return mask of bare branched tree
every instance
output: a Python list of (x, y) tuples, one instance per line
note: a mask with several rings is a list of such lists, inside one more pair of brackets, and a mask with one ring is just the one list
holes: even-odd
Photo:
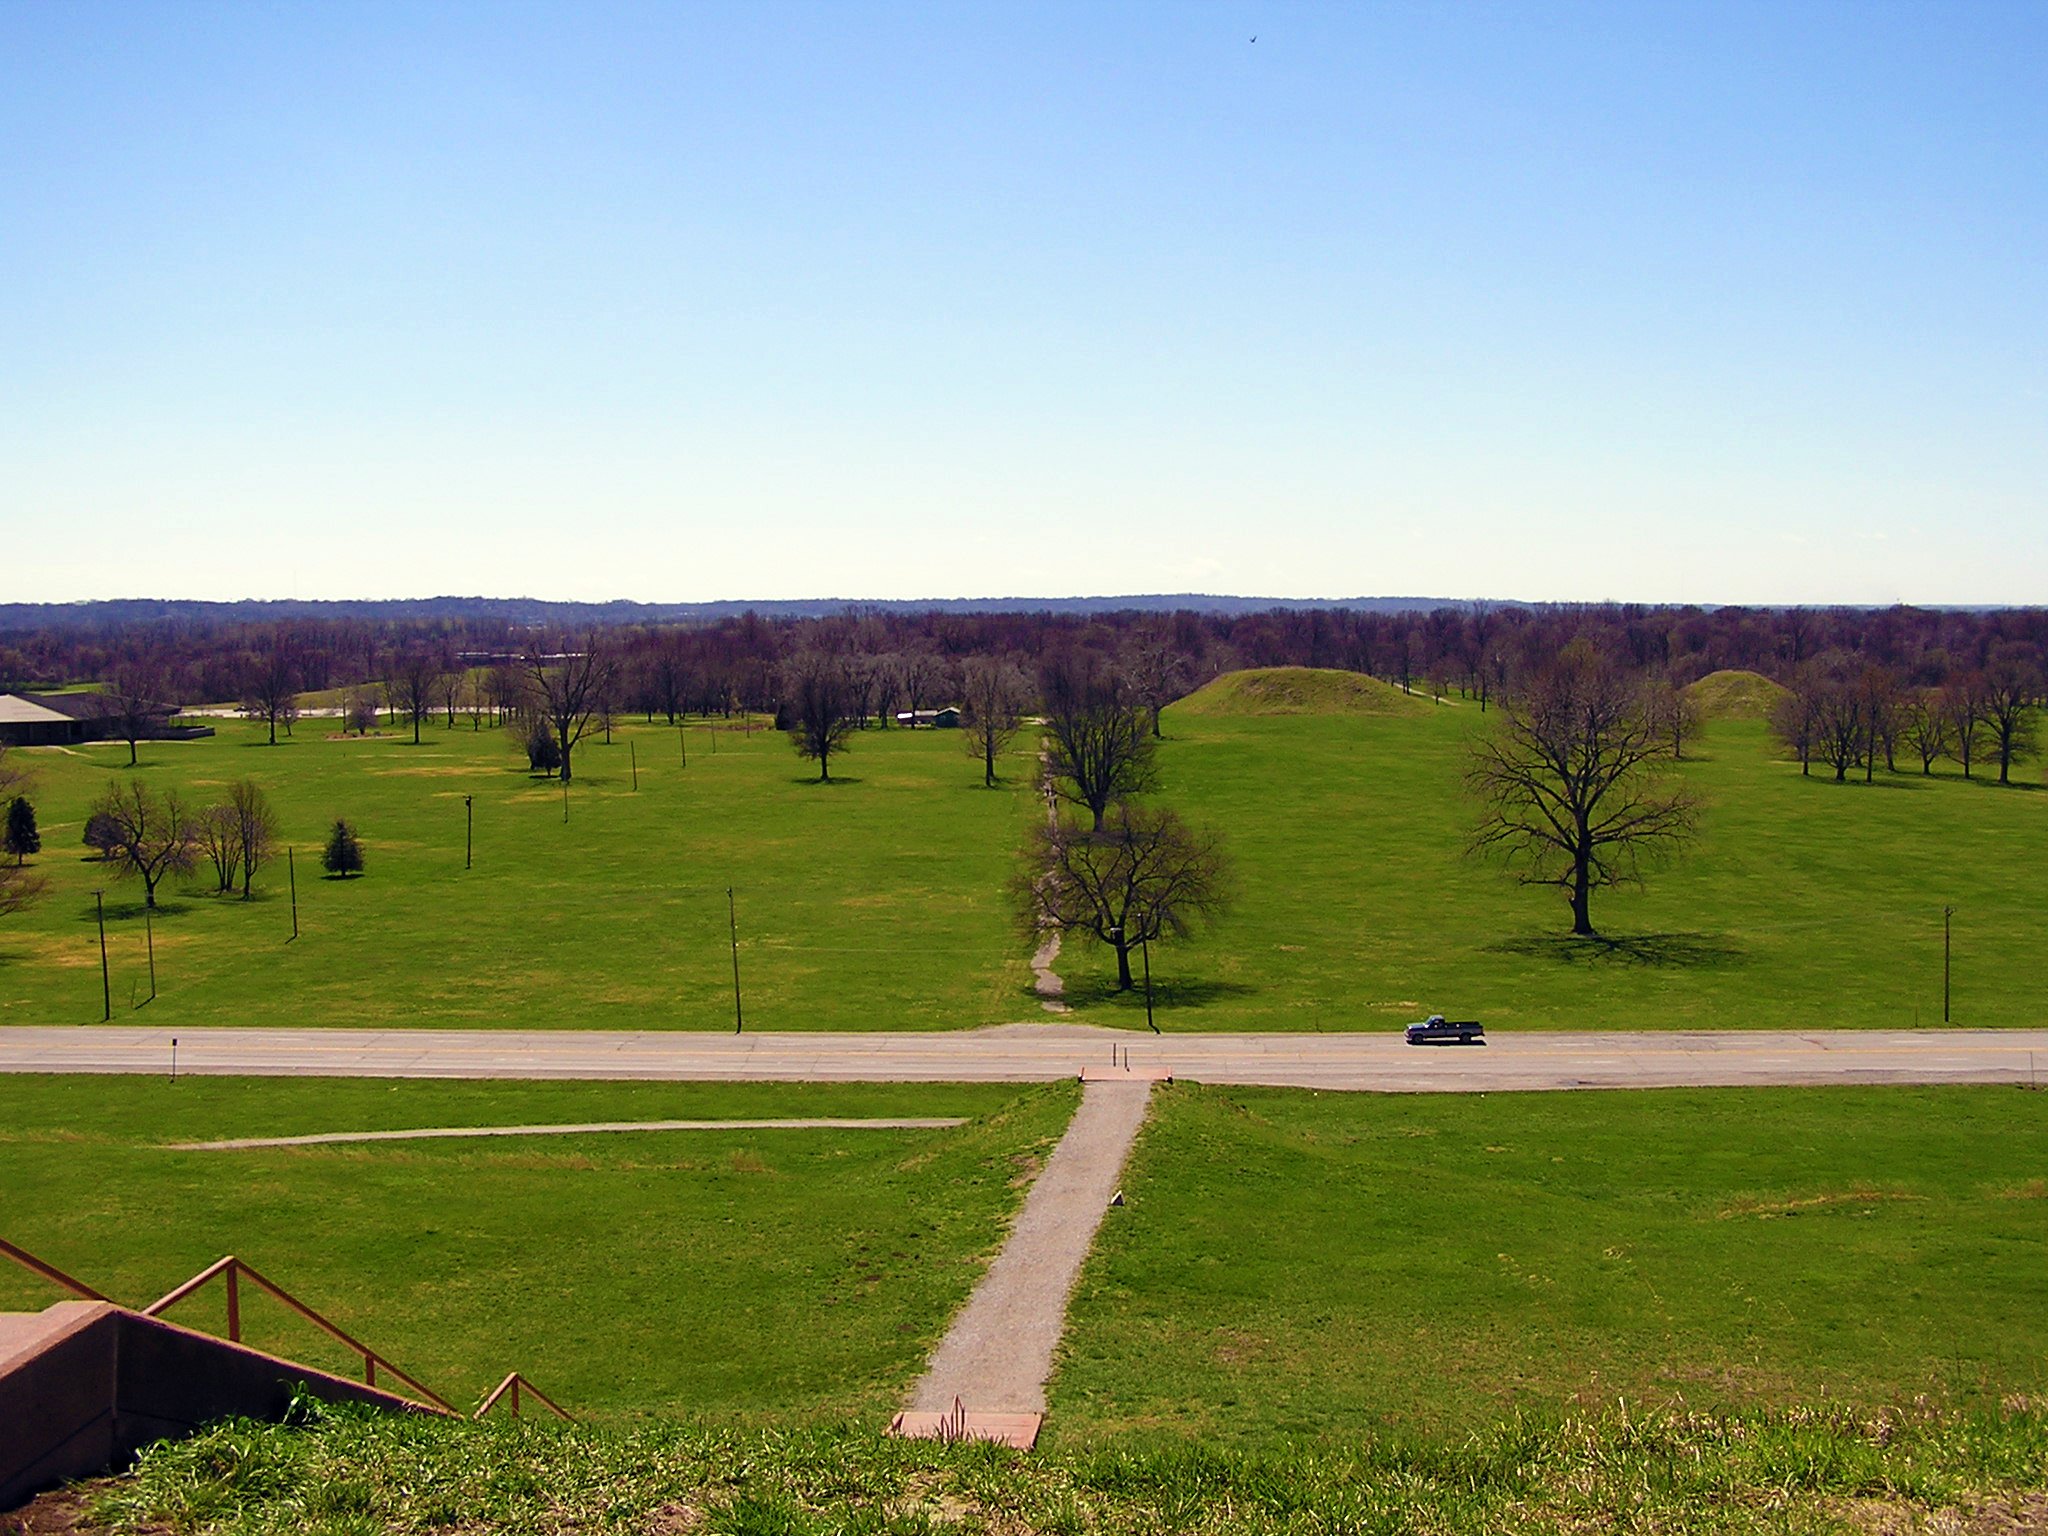
[(1636, 685), (1577, 640), (1503, 706), (1494, 732), (1474, 742), (1467, 783), (1485, 809), (1470, 844), (1472, 852), (1500, 857), (1524, 884), (1556, 885), (1569, 901), (1574, 934), (1591, 936), (1590, 892), (1638, 878), (1645, 863), (1680, 847), (1696, 829), (1698, 803), (1684, 786), (1661, 783), (1651, 769), (1669, 755), (1668, 744)]
[(227, 804), (206, 807), (193, 819), (197, 846), (212, 866), (217, 883), (217, 893), (226, 894), (234, 889), (240, 869), (240, 836), (234, 811)]
[(411, 722), (415, 746), (420, 742), (422, 724), (430, 718), (441, 698), (445, 679), (452, 667), (443, 649), (423, 644), (415, 644), (402, 649), (392, 660), (386, 687), (393, 711)]
[(555, 732), (560, 758), (559, 777), (565, 782), (572, 780), (572, 751), (590, 729), (598, 712), (615, 687), (620, 662), (610, 640), (593, 629), (586, 632), (580, 650), (570, 650), (565, 639), (551, 649), (538, 639), (527, 651), (523, 664), (530, 700)]
[(1907, 697), (1900, 706), (1900, 736), (1921, 762), (1924, 776), (1931, 776), (1931, 762), (1948, 754), (1952, 745), (1951, 724), (1937, 697), (1916, 693)]
[(268, 729), (268, 744), (275, 745), (280, 724), (289, 733), (299, 714), (299, 669), (293, 652), (279, 639), (273, 639), (272, 643), (249, 656), (245, 664), (241, 703), (243, 715), (265, 722)]
[(812, 645), (794, 653), (782, 663), (781, 680), (783, 724), (799, 757), (819, 763), (819, 782), (829, 782), (829, 764), (832, 754), (845, 750), (845, 742), (856, 728), (854, 690), (841, 657)]
[(138, 763), (137, 742), (156, 736), (168, 709), (168, 686), (162, 668), (145, 659), (118, 667), (104, 689), (102, 696), (103, 717), (115, 736), (130, 745), (131, 767)]
[(233, 819), (241, 871), (243, 899), (249, 899), (253, 880), (257, 872), (272, 857), (280, 837), (279, 822), (261, 787), (246, 778), (232, 785), (228, 807)]
[(2000, 784), (2009, 784), (2012, 765), (2031, 759), (2037, 753), (2038, 731), (2032, 704), (2041, 689), (2041, 679), (2029, 650), (2017, 644), (2007, 643), (1994, 648), (1983, 675), (1984, 720), (1990, 749), (1998, 762)]
[(144, 884), (146, 906), (155, 908), (157, 886), (165, 876), (187, 874), (195, 865), (197, 833), (193, 818), (173, 789), (157, 795), (143, 780), (131, 778), (124, 783), (110, 784), (93, 807), (92, 815), (107, 818), (103, 824), (110, 842), (105, 856), (115, 864), (117, 876), (139, 878)]
[(1054, 659), (1042, 672), (1040, 686), (1047, 732), (1047, 767), (1058, 795), (1090, 811), (1094, 831), (1103, 831), (1107, 809), (1113, 804), (1155, 788), (1158, 782), (1156, 748), (1141, 707), (1131, 698), (1114, 669), (1090, 652), (1069, 652)]
[(1098, 832), (1059, 817), (1036, 825), (1027, 845), (1026, 860), (1011, 883), (1013, 901), (1027, 932), (1050, 928), (1067, 935), (1079, 934), (1111, 947), (1117, 956), (1120, 991), (1133, 986), (1129, 955), (1139, 945), (1187, 935), (1198, 923), (1218, 917), (1229, 903), (1228, 866), (1216, 833), (1190, 828), (1171, 810), (1118, 804)]
[(968, 659), (964, 671), (963, 704), (964, 747), (969, 755), (983, 762), (985, 787), (997, 784), (996, 760), (1021, 727), (1024, 712), (1031, 699), (1030, 681), (1020, 666), (1008, 657), (977, 657)]

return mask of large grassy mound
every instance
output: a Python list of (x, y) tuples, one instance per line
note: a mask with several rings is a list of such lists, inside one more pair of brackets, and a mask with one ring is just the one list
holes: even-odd
[(1428, 713), (1431, 705), (1375, 678), (1348, 671), (1300, 667), (1277, 667), (1242, 670), (1220, 676), (1174, 705), (1177, 714), (1207, 717), (1294, 715), (1403, 715)]
[(1724, 669), (1707, 675), (1685, 688), (1684, 693), (1705, 719), (1768, 719), (1773, 707), (1789, 690), (1755, 671)]

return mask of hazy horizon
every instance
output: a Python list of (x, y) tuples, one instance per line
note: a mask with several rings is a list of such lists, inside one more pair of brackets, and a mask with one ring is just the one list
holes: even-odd
[(563, 601), (925, 601), (933, 593), (1245, 593), (1294, 599), (1511, 590), (1530, 602), (1988, 606), (2039, 600), (2048, 577), (2048, 11), (2012, 0), (1975, 6), (1213, 5), (588, 4), (227, 7), (0, 2), (0, 228), (9, 311), (0, 352), (0, 601), (80, 601), (142, 591), (209, 601), (551, 590)]

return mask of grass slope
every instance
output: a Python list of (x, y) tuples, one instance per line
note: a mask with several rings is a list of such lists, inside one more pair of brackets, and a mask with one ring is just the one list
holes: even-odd
[[(457, 1404), (471, 1404), (515, 1366), (575, 1413), (597, 1419), (710, 1412), (736, 1422), (858, 1416), (883, 1422), (999, 1244), (1025, 1171), (1055, 1142), (1076, 1102), (1075, 1089), (904, 1085), (519, 1084), (286, 1080), (0, 1077), (0, 1232), (120, 1301), (144, 1304), (233, 1251)], [(949, 1114), (973, 1117), (960, 1129), (641, 1133), (202, 1152), (166, 1150), (166, 1141), (356, 1129), (640, 1119)], [(356, 1362), (272, 1301), (244, 1292), (249, 1342), (352, 1375)], [(62, 1296), (26, 1271), (0, 1260), (0, 1311), (40, 1307)], [(224, 1302), (217, 1286), (170, 1314), (193, 1326), (223, 1329)]]
[(1372, 1441), (1244, 1454), (1183, 1447), (1018, 1453), (846, 1433), (747, 1435), (693, 1428), (615, 1433), (329, 1417), (302, 1431), (231, 1424), (148, 1453), (137, 1476), (89, 1500), (107, 1529), (139, 1533), (300, 1533), (559, 1532), (773, 1536), (889, 1532), (889, 1536), (1188, 1533), (1513, 1533), (1602, 1532), (2037, 1531), (2048, 1516), (2048, 1422), (2037, 1413), (1964, 1419), (1923, 1416), (1866, 1421), (1833, 1411), (1717, 1422), (1634, 1415), (1552, 1426), (1485, 1426), (1450, 1444), (1422, 1448)]
[(1789, 693), (1783, 686), (1760, 674), (1748, 670), (1722, 669), (1701, 678), (1682, 691), (1706, 720), (1735, 719), (1766, 721), (1775, 705)]
[(1176, 716), (1197, 718), (1288, 715), (1416, 715), (1429, 713), (1430, 704), (1377, 679), (1349, 671), (1295, 667), (1271, 667), (1222, 674), (1174, 705)]
[[(753, 1028), (940, 1028), (1021, 1016), (1029, 974), (1001, 887), (1031, 805), (1029, 747), (1020, 744), (1006, 788), (987, 791), (957, 732), (870, 731), (859, 735), (827, 786), (815, 783), (778, 732), (689, 729), (686, 766), (676, 730), (635, 726), (578, 747), (567, 824), (559, 785), (527, 775), (515, 732), (428, 726), (418, 747), (405, 735), (343, 739), (330, 721), (309, 721), (272, 749), (254, 724), (224, 720), (213, 740), (143, 745), (141, 777), (208, 804), (242, 776), (264, 784), (297, 851), (302, 938), (291, 945), (284, 861), (260, 875), (255, 903), (206, 895), (211, 875), (164, 892), (154, 931), (160, 998), (140, 1016), (150, 986), (139, 886), (107, 887), (115, 1016), (162, 1024), (666, 1028), (731, 1028), (733, 983), (726, 890), (735, 887), (746, 1022)], [(45, 851), (35, 862), (51, 888), (41, 904), (0, 924), (0, 1022), (41, 1024), (97, 1022), (102, 1002), (93, 895), (109, 874), (79, 844), (87, 808), (108, 781), (126, 776), (127, 747), (116, 744), (22, 752), (10, 760), (31, 768)], [(323, 880), (317, 856), (335, 816), (357, 822), (369, 859), (362, 879)], [(464, 796), (475, 797), (475, 869), (464, 870)]]
[(1161, 1091), (1124, 1181), (1128, 1206), (1112, 1212), (1075, 1294), (1049, 1421), (1062, 1444), (1146, 1431), (1244, 1440), (1389, 1431), (1447, 1437), (1507, 1414), (1646, 1403), (1714, 1410), (1844, 1400), (1864, 1410), (1921, 1399), (1977, 1408), (2048, 1391), (2048, 1098), (2011, 1089), (1795, 1089), (1396, 1097), (1182, 1087)]
[[(1596, 893), (1592, 913), (1604, 940), (1571, 940), (1567, 907), (1555, 889), (1519, 887), (1496, 867), (1464, 856), (1476, 809), (1461, 785), (1468, 737), (1494, 720), (1469, 704), (1408, 717), (1209, 717), (1166, 711), (1162, 799), (1225, 833), (1239, 899), (1223, 921), (1193, 941), (1156, 944), (1150, 957), (1165, 1029), (1381, 1029), (1432, 1010), (1484, 1019), (1490, 1028), (1908, 1027), (1941, 1022), (1944, 904), (1954, 904), (1953, 1019), (1962, 1025), (2041, 1025), (2039, 914), (2048, 902), (2048, 796), (2035, 785), (2004, 788), (1954, 775), (1880, 774), (1875, 785), (1835, 784), (1779, 759), (1759, 723), (1716, 721), (1680, 768), (1705, 801), (1699, 838), (1686, 856), (1639, 887)], [(1112, 996), (1113, 963), (1103, 948), (1074, 943), (1059, 958), (1078, 1021), (1143, 1024), (1142, 996)]]

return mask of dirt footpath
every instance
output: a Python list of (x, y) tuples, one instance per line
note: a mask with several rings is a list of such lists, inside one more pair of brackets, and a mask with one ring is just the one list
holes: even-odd
[(1145, 1081), (1089, 1082), (1078, 1112), (1032, 1188), (1002, 1251), (934, 1354), (908, 1405), (912, 1410), (944, 1412), (959, 1398), (971, 1411), (1042, 1413), (1054, 1351), (1062, 1333), (1068, 1299), (1109, 1203), (1119, 1187), (1124, 1163), (1144, 1118), (1152, 1085)]

